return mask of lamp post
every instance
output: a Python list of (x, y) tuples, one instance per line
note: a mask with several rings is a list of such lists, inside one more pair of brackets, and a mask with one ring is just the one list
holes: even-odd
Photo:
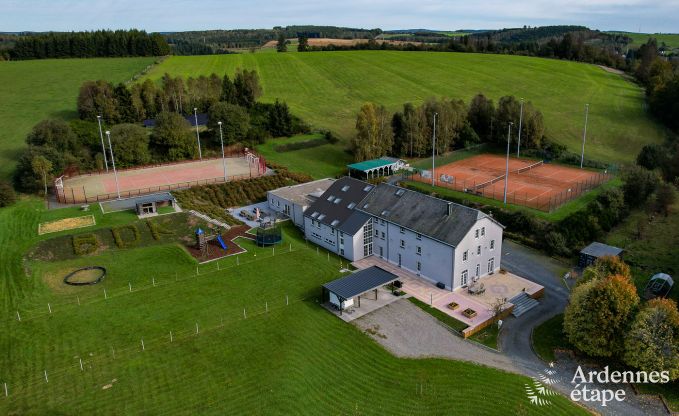
[(521, 98), (520, 105), (520, 115), (519, 126), (518, 137), (517, 154), (517, 158), (521, 157), (520, 156), (521, 133), (522, 127), (522, 120), (523, 110), (524, 100), (525, 99)]
[(504, 196), (503, 201), (506, 206), (507, 200), (508, 175), (509, 171), (509, 169), (508, 171), (509, 161), (510, 144), (511, 134), (511, 128), (513, 124), (514, 123), (510, 122), (508, 124), (508, 134), (507, 145), (506, 166), (506, 171), (504, 180), (505, 184), (504, 189)]
[(585, 146), (587, 129), (588, 115), (589, 104), (585, 104), (585, 121), (583, 133), (582, 149), (581, 154), (581, 161), (580, 166), (581, 170), (583, 168), (584, 160), (584, 150)]
[(100, 137), (102, 148), (105, 164), (106, 171), (108, 174), (108, 167), (106, 151), (102, 132), (101, 120), (102, 116), (101, 115), (97, 115), (98, 126), (99, 128)]
[(435, 184), (435, 164), (436, 142), (436, 121), (438, 113), (434, 113), (433, 128), (432, 149), (432, 186), (436, 185)]
[(114, 173), (115, 180), (118, 199), (121, 199), (119, 185), (116, 168), (115, 165), (114, 156), (111, 143), (110, 136), (110, 131), (106, 131), (107, 139), (108, 139), (109, 149), (111, 156), (112, 165)]
[(220, 135), (221, 147), (223, 164), (224, 178), (225, 183), (227, 180), (227, 174), (225, 156), (223, 138), (222, 127), (222, 123), (220, 120), (218, 123), (220, 132)]
[(201, 161), (202, 159), (202, 153), (200, 140), (198, 127), (197, 108), (194, 107), (194, 117), (195, 117), (197, 144), (198, 142), (199, 157)]

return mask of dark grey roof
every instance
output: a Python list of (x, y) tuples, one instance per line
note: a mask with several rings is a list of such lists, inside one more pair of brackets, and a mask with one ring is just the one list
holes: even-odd
[(361, 229), (370, 218), (370, 216), (362, 212), (358, 211), (354, 211), (347, 220), (342, 223), (338, 228), (342, 232), (346, 234), (353, 235)]
[(175, 200), (171, 193), (167, 192), (159, 193), (135, 197), (117, 200), (112, 200), (105, 202), (106, 206), (106, 211), (115, 211), (133, 209), (139, 204), (142, 204), (152, 202), (160, 202), (164, 201)]
[(359, 203), (375, 187), (366, 182), (356, 179), (348, 177), (344, 177), (337, 180), (315, 201), (308, 207), (304, 213), (305, 217), (309, 217), (329, 226), (336, 228), (341, 228), (345, 222), (351, 217)]
[(387, 184), (380, 184), (361, 202), (357, 208), (371, 215), (384, 219), (421, 234), (456, 247), (478, 220), (488, 216), (479, 210), (443, 200), (403, 188)]
[(358, 271), (347, 276), (325, 284), (322, 286), (334, 293), (339, 297), (343, 299), (349, 299), (399, 279), (398, 276), (383, 269), (377, 266), (373, 266), (368, 268)]
[(622, 253), (623, 249), (616, 247), (597, 242), (594, 242), (582, 249), (580, 253), (584, 254), (598, 258), (604, 256), (618, 256)]

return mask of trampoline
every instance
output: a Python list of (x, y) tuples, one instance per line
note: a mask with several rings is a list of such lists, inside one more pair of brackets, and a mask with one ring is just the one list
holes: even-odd
[[(77, 286), (95, 285), (99, 283), (103, 280), (106, 275), (107, 271), (104, 267), (98, 266), (90, 266), (86, 267), (80, 268), (70, 273), (64, 277), (63, 282), (68, 285)], [(90, 270), (99, 271), (94, 275), (97, 276), (93, 279), (85, 281), (78, 281), (74, 280), (78, 274), (81, 274), (85, 272), (92, 271)], [(95, 275), (98, 274), (98, 276)]]

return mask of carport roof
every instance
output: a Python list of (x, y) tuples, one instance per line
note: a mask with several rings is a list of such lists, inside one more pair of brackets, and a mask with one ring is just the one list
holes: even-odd
[(347, 276), (325, 284), (322, 286), (342, 299), (349, 299), (399, 279), (398, 276), (383, 269), (377, 266), (374, 266), (358, 271)]

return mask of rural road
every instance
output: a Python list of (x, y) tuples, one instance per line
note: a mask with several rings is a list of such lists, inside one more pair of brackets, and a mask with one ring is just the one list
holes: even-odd
[[(495, 351), (474, 342), (465, 340), (451, 332), (435, 318), (421, 310), (406, 299), (402, 299), (355, 320), (353, 324), (359, 327), (396, 356), (412, 358), (437, 357), (471, 362), (531, 377), (545, 375), (547, 370), (556, 371), (555, 382), (550, 387), (568, 397), (573, 389), (571, 381), (578, 364), (567, 357), (559, 358), (553, 368), (536, 356), (532, 349), (530, 340), (533, 328), (555, 315), (562, 312), (567, 303), (569, 292), (558, 278), (563, 274), (564, 266), (538, 252), (505, 240), (503, 247), (502, 267), (513, 273), (527, 278), (545, 286), (545, 294), (537, 307), (518, 318), (510, 317), (504, 322), (499, 341), (501, 352)], [(628, 385), (605, 385), (606, 389), (622, 389), (626, 391), (626, 401), (610, 403), (605, 407), (591, 403), (587, 404), (587, 408), (601, 414), (620, 416), (668, 415), (659, 400), (636, 396)], [(583, 365), (585, 372), (590, 367)]]

